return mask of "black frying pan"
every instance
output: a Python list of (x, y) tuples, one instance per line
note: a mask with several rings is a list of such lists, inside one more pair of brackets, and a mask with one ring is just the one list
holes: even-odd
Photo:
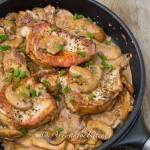
[[(98, 25), (102, 26), (107, 34), (111, 36), (113, 40), (121, 49), (123, 53), (132, 53), (133, 57), (130, 62), (133, 81), (133, 85), (135, 90), (135, 98), (134, 109), (122, 126), (117, 128), (113, 137), (107, 141), (101, 146), (96, 149), (103, 150), (110, 147), (127, 146), (136, 148), (140, 150), (150, 150), (150, 133), (142, 120), (140, 108), (144, 92), (145, 84), (145, 71), (144, 64), (140, 49), (134, 37), (126, 25), (111, 11), (102, 5), (93, 0), (0, 0), (0, 17), (4, 17), (8, 12), (30, 9), (36, 6), (44, 7), (49, 4), (56, 6), (54, 7), (59, 7), (64, 8), (69, 10), (73, 13), (77, 13), (82, 14), (86, 17), (91, 16), (98, 24)], [(123, 34), (126, 38), (126, 42), (124, 39), (121, 34)], [(107, 26), (111, 23), (112, 27)]]

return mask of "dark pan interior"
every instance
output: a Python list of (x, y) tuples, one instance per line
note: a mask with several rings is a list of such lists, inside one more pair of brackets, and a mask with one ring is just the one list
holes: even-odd
[[(103, 27), (107, 35), (110, 35), (115, 43), (121, 48), (123, 54), (124, 53), (132, 53), (133, 58), (132, 58), (130, 62), (133, 81), (133, 85), (135, 90), (135, 106), (133, 111), (128, 118), (121, 127), (117, 128), (117, 129), (114, 135), (111, 139), (107, 141), (99, 148), (97, 149), (104, 149), (112, 145), (125, 134), (128, 130), (134, 123), (135, 119), (140, 111), (140, 107), (143, 95), (145, 82), (145, 74), (144, 65), (140, 50), (138, 45), (135, 39), (132, 34), (123, 22), (113, 13), (105, 7), (103, 5), (99, 4), (93, 0), (1, 0), (0, 3), (0, 17), (4, 17), (7, 13), (15, 11), (16, 13), (20, 10), (30, 9), (36, 6), (43, 7), (49, 4), (53, 5), (56, 7), (64, 8), (69, 10), (73, 13), (77, 13), (82, 14), (86, 17), (90, 16), (99, 25)], [(109, 24), (113, 24), (110, 28)]]

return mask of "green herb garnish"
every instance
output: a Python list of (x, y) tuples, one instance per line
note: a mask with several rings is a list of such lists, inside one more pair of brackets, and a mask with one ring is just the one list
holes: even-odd
[(1, 45), (0, 48), (1, 51), (6, 51), (10, 49), (11, 47), (8, 45)]
[(70, 98), (71, 101), (74, 101), (75, 100), (75, 96), (71, 95)]
[(94, 38), (94, 35), (90, 32), (86, 32), (86, 35), (90, 38)]
[(64, 89), (64, 92), (67, 93), (71, 90), (70, 89), (67, 85)]
[(83, 52), (79, 50), (76, 52), (83, 57), (87, 56), (86, 55), (86, 52)]
[(23, 97), (27, 97), (26, 98), (30, 96), (26, 93), (22, 92), (19, 94)]
[(62, 76), (66, 74), (66, 70), (61, 70), (60, 72), (59, 70), (59, 75)]
[(57, 47), (58, 50), (61, 51), (63, 50), (63, 45), (62, 44), (58, 44)]
[(73, 77), (76, 78), (80, 78), (82, 76), (79, 74), (77, 74)]
[(92, 100), (95, 96), (94, 94), (90, 94), (88, 97), (88, 100)]
[(29, 90), (31, 88), (30, 84), (27, 84), (26, 88)]
[(51, 31), (56, 31), (57, 29), (57, 27), (53, 27), (52, 26)]
[(22, 134), (26, 134), (27, 133), (27, 129), (25, 128), (20, 128), (19, 130)]

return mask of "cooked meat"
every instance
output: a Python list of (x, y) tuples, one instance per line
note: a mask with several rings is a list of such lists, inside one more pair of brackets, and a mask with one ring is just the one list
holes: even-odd
[[(43, 85), (42, 84), (38, 84), (31, 78), (25, 78), (20, 82), (21, 86), (16, 88), (16, 83), (13, 83), (7, 84), (2, 88), (0, 96), (0, 103), (2, 112), (3, 112), (9, 116), (13, 123), (17, 126), (34, 127), (39, 125), (40, 124), (47, 122), (48, 120), (53, 118), (53, 114), (56, 108), (56, 104), (54, 99), (47, 93)], [(26, 87), (29, 83), (30, 84), (30, 88), (29, 92), (27, 88), (26, 90), (22, 87)], [(17, 99), (17, 103), (12, 101), (16, 101), (16, 97)], [(12, 90), (11, 92), (9, 91)], [(26, 108), (25, 106), (26, 104)]]
[[(85, 93), (77, 89), (75, 85), (73, 86), (72, 86), (74, 83), (75, 82), (79, 84), (81, 83), (78, 81), (76, 81), (68, 74), (60, 78), (60, 81), (63, 88), (64, 89), (67, 87), (69, 89), (66, 93), (64, 90), (65, 100), (66, 102), (68, 107), (72, 110), (71, 111), (80, 113), (85, 114), (91, 114), (98, 113), (104, 111), (108, 108), (110, 107), (113, 102), (113, 99), (123, 90), (123, 86), (121, 80), (120, 73), (120, 69), (118, 68), (115, 70), (114, 70), (106, 75), (98, 82), (97, 81), (98, 86), (91, 90), (90, 93)], [(86, 86), (86, 84), (85, 82), (81, 82), (82, 85), (80, 86)], [(90, 84), (92, 85), (92, 79)], [(81, 79), (76, 79), (79, 80)]]
[[(35, 61), (38, 64), (40, 64), (44, 66), (53, 66), (58, 67), (56, 66), (63, 67), (69, 67), (72, 65), (78, 64), (82, 63), (91, 59), (95, 52), (95, 46), (92, 41), (87, 39), (84, 37), (79, 37), (71, 34), (65, 30), (64, 30), (57, 28), (57, 30), (52, 32), (50, 28), (55, 27), (52, 24), (44, 23), (34, 26), (32, 30), (27, 39), (27, 52), (31, 59)], [(41, 48), (41, 45), (38, 44), (45, 38), (43, 37), (47, 37), (48, 42), (52, 42), (49, 45), (45, 42), (46, 45)], [(65, 40), (65, 44), (57, 44), (58, 42), (56, 41), (58, 37), (61, 39)], [(55, 51), (54, 53), (50, 52), (54, 49), (54, 47), (60, 51)], [(55, 36), (56, 38), (54, 42), (51, 35)]]

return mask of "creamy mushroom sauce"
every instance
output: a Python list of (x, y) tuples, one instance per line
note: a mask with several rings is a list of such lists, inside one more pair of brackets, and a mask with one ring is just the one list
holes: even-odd
[[(111, 38), (106, 35), (102, 28), (96, 25), (90, 17), (86, 18), (80, 14), (73, 14), (64, 9), (57, 9), (50, 5), (43, 8), (36, 8), (29, 10), (9, 13), (5, 17), (0, 19), (0, 88), (1, 92), (0, 99), (0, 138), (5, 150), (92, 150), (113, 136), (113, 130), (119, 125), (121, 125), (133, 108), (133, 96), (134, 91), (132, 85), (132, 80), (129, 62), (131, 56), (128, 54), (122, 54), (120, 48), (112, 42)], [(38, 36), (41, 38), (36, 46), (34, 42), (30, 45), (32, 40), (38, 38), (31, 35), (37, 30), (40, 32)], [(54, 66), (46, 62), (50, 56), (55, 57), (59, 56)], [(59, 63), (60, 59), (64, 57), (66, 51), (68, 56), (66, 62)], [(51, 23), (48, 29), (41, 31), (40, 28), (47, 26), (47, 23)], [(46, 57), (40, 60), (41, 56), (36, 54), (40, 51)], [(36, 47), (37, 51), (32, 53), (32, 45)], [(77, 58), (68, 57), (75, 53)], [(92, 53), (87, 58), (89, 49)], [(86, 43), (93, 45), (87, 48)], [(73, 63), (71, 59), (78, 59)], [(63, 38), (64, 33), (67, 37)], [(15, 113), (13, 117), (11, 113)], [(84, 49), (88, 50), (85, 53)]]

